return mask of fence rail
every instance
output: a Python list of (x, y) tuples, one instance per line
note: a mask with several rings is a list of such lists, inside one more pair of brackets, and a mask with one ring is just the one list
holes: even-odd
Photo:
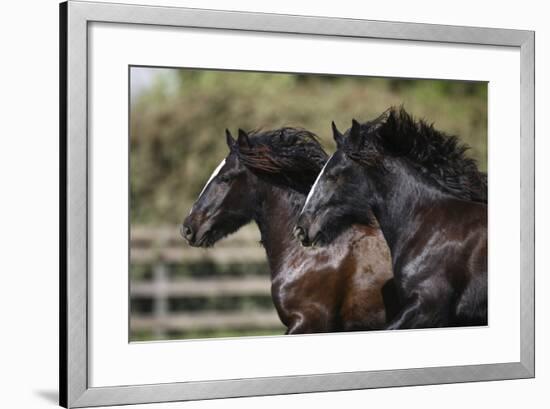
[(176, 263), (186, 263), (206, 260), (221, 264), (226, 263), (243, 262), (247, 263), (265, 261), (265, 253), (259, 242), (259, 237), (256, 226), (246, 226), (237, 233), (217, 243), (215, 247), (206, 249), (189, 247), (179, 235), (176, 228), (160, 228), (156, 229), (141, 227), (132, 227), (130, 241), (131, 248), (129, 260), (133, 263), (142, 264), (155, 262)]
[(279, 318), (274, 311), (269, 311), (261, 312), (256, 311), (247, 313), (239, 312), (215, 312), (217, 313), (208, 312), (189, 314), (172, 314), (163, 318), (155, 317), (133, 317), (131, 320), (132, 327), (136, 330), (147, 330), (158, 326), (167, 331), (191, 331), (210, 330), (214, 329), (219, 330), (231, 330), (237, 328), (272, 329), (281, 326)]
[(259, 239), (256, 227), (250, 226), (223, 240), (215, 248), (205, 250), (187, 246), (178, 235), (177, 229), (136, 227), (131, 228), (130, 247), (130, 265), (144, 265), (150, 269), (149, 280), (141, 280), (133, 279), (130, 284), (130, 296), (132, 300), (143, 299), (152, 300), (152, 311), (145, 313), (133, 310), (130, 317), (130, 331), (149, 331), (155, 339), (163, 339), (168, 331), (184, 332), (191, 331), (241, 331), (251, 331), (277, 329), (281, 334), (284, 329), (274, 309), (248, 307), (242, 310), (219, 311), (203, 310), (184, 312), (171, 310), (169, 300), (174, 299), (227, 297), (237, 298), (255, 296), (270, 297), (271, 284), (268, 274), (260, 276), (244, 274), (238, 277), (213, 276), (186, 278), (174, 278), (168, 272), (168, 265), (201, 263), (206, 261), (219, 264), (230, 263), (246, 264), (251, 263), (266, 262), (265, 252), (258, 243)]
[(246, 247), (227, 247), (212, 249), (205, 249), (184, 247), (179, 248), (168, 247), (164, 248), (142, 249), (131, 251), (131, 262), (136, 263), (148, 263), (160, 261), (173, 264), (185, 261), (186, 263), (207, 260), (217, 263), (256, 262), (260, 262), (265, 261), (265, 255), (263, 251), (259, 246), (253, 247), (250, 246)]
[(179, 296), (183, 297), (204, 296), (211, 297), (233, 295), (243, 296), (250, 295), (259, 295), (270, 296), (270, 288), (271, 284), (268, 278), (264, 278), (249, 277), (242, 279), (227, 279), (223, 278), (211, 279), (181, 279), (163, 282), (138, 282), (131, 285), (131, 295), (139, 297), (149, 297), (153, 298), (163, 296)]

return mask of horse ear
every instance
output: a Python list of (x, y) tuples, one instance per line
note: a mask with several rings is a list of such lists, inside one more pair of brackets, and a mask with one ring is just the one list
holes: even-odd
[(350, 130), (349, 137), (350, 141), (353, 145), (358, 146), (360, 143), (361, 139), (360, 126), (359, 122), (354, 119), (352, 119), (352, 126)]
[(228, 147), (230, 151), (236, 146), (236, 142), (228, 128), (225, 130), (226, 138), (226, 142)]
[(250, 142), (248, 136), (248, 134), (243, 130), (239, 128), (238, 133), (238, 137), (237, 142), (239, 147), (250, 148)]
[(338, 130), (334, 121), (333, 120), (331, 126), (332, 124), (333, 137), (337, 145), (337, 147), (341, 147), (343, 144), (343, 136), (339, 130)]

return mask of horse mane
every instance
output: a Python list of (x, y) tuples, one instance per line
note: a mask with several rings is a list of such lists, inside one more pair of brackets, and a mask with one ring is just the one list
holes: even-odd
[(306, 194), (325, 163), (328, 157), (318, 140), (315, 134), (305, 129), (288, 127), (267, 131), (255, 130), (248, 132), (248, 144), (238, 146), (237, 151), (238, 157), (245, 166), (255, 173), (300, 191)]
[(442, 190), (460, 199), (487, 203), (487, 175), (479, 170), (475, 160), (466, 156), (466, 152), (471, 148), (462, 142), (455, 136), (451, 136), (434, 128), (433, 123), (428, 123), (422, 119), (416, 120), (402, 107), (398, 108), (391, 107), (376, 119), (360, 125), (360, 132), (362, 143), (359, 147), (346, 146), (350, 157), (368, 165), (378, 161), (385, 155), (395, 157), (405, 158), (425, 176), (433, 181)]

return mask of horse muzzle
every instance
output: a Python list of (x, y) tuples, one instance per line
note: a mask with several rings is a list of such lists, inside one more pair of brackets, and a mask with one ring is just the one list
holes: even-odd
[(180, 227), (180, 235), (187, 241), (189, 245), (194, 245), (196, 235), (194, 230), (192, 226), (188, 223), (184, 222)]

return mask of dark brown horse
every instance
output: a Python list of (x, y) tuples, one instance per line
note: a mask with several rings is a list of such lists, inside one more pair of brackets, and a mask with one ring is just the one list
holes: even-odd
[(391, 109), (377, 119), (361, 125), (354, 120), (352, 127), (343, 135), (333, 126), (334, 137), (339, 149), (329, 160), (314, 185), (297, 223), (296, 234), (305, 245), (313, 244), (326, 245), (339, 237), (340, 233), (354, 223), (372, 224), (371, 211), (377, 220), (391, 251), (395, 283), (402, 308), (388, 328), (417, 328), (442, 326), (487, 325), (487, 209), (486, 176), (479, 172), (475, 161), (464, 156), (467, 147), (422, 121), (416, 121), (403, 110)]
[[(327, 156), (313, 134), (301, 129), (284, 128), (268, 132), (254, 132), (249, 135), (240, 129), (237, 142), (227, 130), (228, 155), (214, 172), (182, 225), (182, 234), (192, 246), (210, 246), (250, 221), (255, 221), (259, 227), (271, 270), (272, 297), (280, 318), (290, 334), (379, 329), (387, 324), (386, 307), (389, 313), (395, 313), (395, 296), (390, 280), (392, 276), (388, 250), (379, 229), (369, 226), (353, 227), (343, 232), (339, 239), (327, 247), (312, 250), (304, 249), (291, 233), (310, 187), (326, 160)], [(386, 298), (386, 306), (383, 299), (383, 291)]]

